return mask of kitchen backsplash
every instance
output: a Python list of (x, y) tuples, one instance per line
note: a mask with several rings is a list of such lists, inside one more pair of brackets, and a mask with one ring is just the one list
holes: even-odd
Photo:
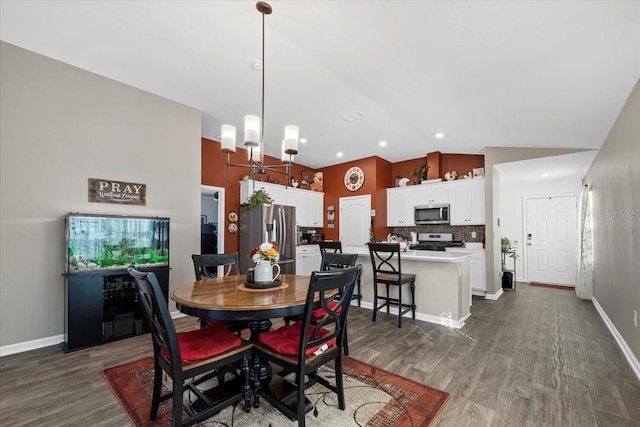
[[(477, 225), (473, 226), (453, 226), (442, 224), (437, 225), (426, 225), (410, 227), (396, 227), (392, 228), (392, 233), (398, 235), (405, 237), (409, 240), (411, 232), (422, 233), (452, 233), (454, 241), (475, 242), (483, 242), (485, 237), (485, 226), (481, 226)], [(472, 232), (476, 232), (476, 237), (472, 239)]]

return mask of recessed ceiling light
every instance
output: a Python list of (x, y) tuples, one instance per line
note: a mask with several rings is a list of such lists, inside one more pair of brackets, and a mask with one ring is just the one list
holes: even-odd
[(445, 135), (442, 133), (436, 133), (435, 136), (436, 138), (440, 139), (444, 138)]
[(548, 173), (545, 172), (537, 174), (541, 177), (545, 177), (549, 175)]
[(383, 147), (387, 145), (387, 142), (386, 141), (382, 141), (378, 144), (382, 147)]
[(305, 143), (307, 142), (306, 138), (301, 138), (300, 137), (299, 142), (304, 144)]
[(338, 156), (336, 157), (342, 157), (343, 155), (343, 153), (342, 152), (338, 152), (336, 155)]

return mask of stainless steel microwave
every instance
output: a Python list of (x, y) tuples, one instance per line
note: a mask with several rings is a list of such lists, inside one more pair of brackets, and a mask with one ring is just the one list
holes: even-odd
[(449, 209), (449, 204), (433, 204), (429, 205), (414, 206), (414, 222), (416, 225), (433, 224), (450, 224)]

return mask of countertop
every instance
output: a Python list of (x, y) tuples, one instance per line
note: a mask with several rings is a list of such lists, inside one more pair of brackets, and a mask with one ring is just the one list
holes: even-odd
[[(459, 262), (464, 259), (471, 257), (471, 253), (441, 251), (409, 250), (405, 252), (401, 252), (401, 259), (404, 260), (426, 261), (445, 262)], [(361, 256), (369, 256), (369, 251), (367, 247), (362, 247), (362, 249), (354, 252)]]

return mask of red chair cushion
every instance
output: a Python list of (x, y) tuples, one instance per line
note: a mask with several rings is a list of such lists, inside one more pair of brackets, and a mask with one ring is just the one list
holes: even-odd
[[(315, 320), (319, 320), (323, 318), (326, 314), (327, 313), (324, 309), (324, 308), (321, 307), (312, 311), (311, 318)], [(332, 310), (333, 310), (338, 303), (337, 301), (333, 301), (328, 304), (328, 308)], [(343, 307), (339, 307), (337, 311), (338, 315), (341, 311)]]
[[(260, 334), (259, 338), (259, 342), (266, 346), (275, 352), (285, 355), (293, 356), (297, 356), (301, 333), (302, 322), (297, 322), (292, 325), (282, 327), (276, 330)], [(312, 354), (319, 349), (321, 345), (317, 345), (309, 348), (305, 352), (307, 356)], [(331, 333), (328, 329), (321, 328), (317, 337), (322, 337)], [(310, 337), (316, 326), (311, 325), (306, 337)], [(325, 342), (329, 346), (333, 346), (335, 342), (335, 337)]]
[[(192, 331), (178, 333), (177, 337), (182, 363), (192, 363), (219, 355), (241, 344), (242, 340), (221, 325), (216, 324)], [(162, 353), (168, 358), (169, 354)]]

